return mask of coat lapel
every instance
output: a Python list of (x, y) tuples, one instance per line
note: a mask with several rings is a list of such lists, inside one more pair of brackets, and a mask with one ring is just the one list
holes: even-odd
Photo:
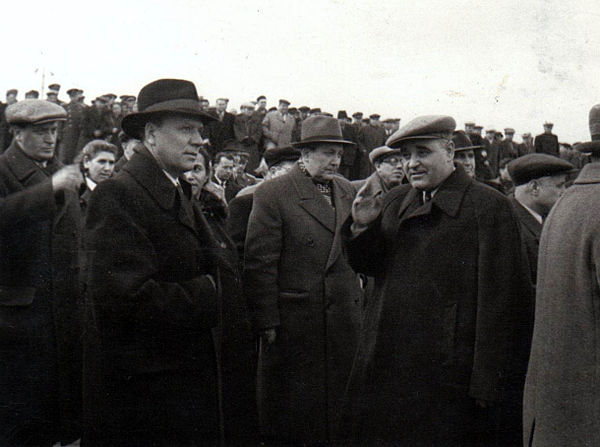
[(342, 252), (342, 240), (341, 227), (350, 215), (353, 196), (344, 188), (339, 180), (334, 178), (332, 182), (332, 191), (335, 207), (335, 230), (334, 239), (326, 266), (328, 268), (335, 263)]
[(13, 141), (12, 143), (6, 151), (6, 156), (9, 167), (24, 188), (41, 183), (49, 178), (51, 172), (45, 172), (28, 157), (25, 154), (21, 149), (17, 147), (16, 143)]
[(317, 189), (312, 180), (301, 171), (297, 165), (289, 173), (300, 197), (300, 206), (309, 214), (319, 222), (326, 228), (333, 233), (335, 233), (335, 225), (336, 217), (333, 209), (322, 195)]
[(535, 238), (539, 242), (541, 235), (542, 228), (542, 224), (537, 221), (531, 214), (528, 210), (523, 207), (514, 197), (509, 198), (513, 204), (518, 218), (521, 223)]

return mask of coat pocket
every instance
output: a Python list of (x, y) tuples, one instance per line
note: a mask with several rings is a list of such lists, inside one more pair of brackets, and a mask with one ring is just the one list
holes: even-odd
[(30, 306), (33, 302), (36, 292), (36, 288), (32, 287), (10, 286), (0, 286), (0, 306), (11, 307), (19, 307)]

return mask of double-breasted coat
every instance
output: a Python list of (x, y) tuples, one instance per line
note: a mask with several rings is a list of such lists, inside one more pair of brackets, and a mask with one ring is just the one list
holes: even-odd
[(61, 166), (57, 160), (50, 160), (45, 168), (40, 167), (13, 142), (0, 159), (0, 445), (50, 445), (59, 440), (72, 442), (79, 436), (81, 380), (80, 329), (78, 272), (78, 250), (80, 217), (77, 193), (69, 191), (53, 191), (51, 177)]
[[(522, 261), (518, 229), (508, 199), (484, 185), (470, 179), (460, 165), (441, 186), (432, 199), (423, 204), (421, 200), (422, 193), (408, 185), (397, 186), (385, 196), (382, 213), (370, 227), (356, 237), (352, 237), (349, 220), (345, 227), (350, 260), (356, 271), (375, 277), (379, 293), (369, 302), (363, 335), (349, 385), (340, 429), (361, 443), (386, 442), (404, 445), (422, 445), (485, 442), (486, 431), (492, 432), (492, 421), (476, 408), (476, 399), (494, 404), (500, 402), (505, 392), (503, 379), (510, 373), (520, 300), (523, 294), (530, 293), (526, 267)], [(521, 384), (524, 380), (524, 371), (520, 371)]]
[(293, 132), (296, 127), (296, 120), (289, 114), (284, 115), (277, 110), (275, 110), (266, 114), (262, 122), (262, 129), (265, 140), (265, 148), (276, 147), (283, 147), (290, 144), (292, 140)]
[(332, 182), (334, 209), (326, 200), (310, 178), (295, 165), (289, 173), (263, 183), (254, 191), (254, 201), (249, 221), (245, 249), (244, 287), (256, 331), (276, 327), (277, 337), (274, 344), (262, 343), (259, 355), (258, 376), (259, 417), (263, 434), (287, 441), (299, 443), (326, 442), (332, 438), (333, 424), (350, 370), (361, 322), (362, 310), (362, 294), (357, 276), (347, 262), (342, 245), (340, 228), (350, 212), (354, 191), (350, 183), (341, 177), (334, 178)]
[(86, 283), (84, 357), (84, 445), (204, 445), (216, 442), (218, 430), (218, 398), (215, 347), (221, 342), (214, 336), (218, 323), (218, 300), (215, 285), (218, 281), (215, 265), (216, 251), (209, 226), (198, 207), (181, 198), (176, 188), (163, 172), (152, 155), (144, 148), (131, 159), (116, 176), (99, 184), (92, 194), (88, 203), (84, 241), (86, 261)]
[(534, 332), (524, 397), (524, 446), (600, 446), (600, 382), (599, 341), (600, 325), (600, 281), (599, 277), (600, 259), (600, 163), (592, 163), (585, 166), (573, 184), (556, 203), (545, 221), (540, 240)]

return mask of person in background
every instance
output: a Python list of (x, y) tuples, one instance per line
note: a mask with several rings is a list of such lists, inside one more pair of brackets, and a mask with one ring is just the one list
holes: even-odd
[(141, 149), (143, 145), (138, 139), (134, 138), (122, 131), (121, 130), (118, 137), (123, 151), (123, 155), (119, 158), (115, 165), (114, 170), (115, 173), (119, 172), (123, 167), (131, 158), (135, 152)]
[(384, 194), (394, 187), (400, 185), (404, 178), (402, 158), (400, 156), (400, 151), (392, 149), (386, 146), (382, 146), (374, 149), (369, 155), (369, 159), (376, 171), (366, 179), (360, 180), (356, 180), (352, 182), (356, 190), (358, 190), (363, 187), (365, 183), (369, 182), (372, 188), (379, 190)]
[(17, 100), (18, 90), (14, 89), (9, 89), (6, 93), (6, 103), (0, 103), (0, 155), (10, 145), (13, 136), (10, 127), (7, 122), (5, 114), (6, 109), (9, 105), (14, 104)]
[(265, 140), (265, 150), (277, 147), (282, 147), (290, 144), (292, 140), (292, 136), (296, 125), (295, 119), (289, 115), (288, 110), (291, 103), (287, 100), (281, 98), (277, 109), (266, 114), (262, 122), (262, 129)]
[(543, 126), (544, 132), (536, 136), (534, 142), (534, 151), (537, 153), (546, 153), (550, 155), (559, 156), (559, 148), (558, 137), (552, 133), (553, 123), (549, 122), (545, 122)]
[(262, 135), (262, 119), (259, 114), (255, 114), (253, 103), (243, 103), (241, 106), (241, 113), (235, 117), (234, 124), (234, 132), (236, 140), (241, 144), (241, 149), (248, 154), (249, 160), (246, 168), (252, 173), (257, 168), (260, 162), (261, 154), (259, 150), (259, 145)]
[(521, 156), (534, 152), (534, 140), (530, 133), (526, 132), (521, 135), (522, 143), (517, 145), (518, 155)]
[(458, 131), (454, 131), (452, 138), (454, 145), (454, 162), (462, 165), (465, 172), (470, 178), (476, 178), (476, 160), (475, 151), (482, 148), (479, 146), (474, 146), (466, 133), (460, 130)]
[(82, 211), (84, 216), (89, 200), (90, 196), (98, 184), (110, 178), (113, 174), (115, 166), (115, 162), (118, 155), (118, 148), (114, 145), (103, 140), (93, 140), (85, 145), (81, 152), (77, 157), (75, 161), (83, 172), (86, 186), (85, 190), (80, 197), (80, 204)]

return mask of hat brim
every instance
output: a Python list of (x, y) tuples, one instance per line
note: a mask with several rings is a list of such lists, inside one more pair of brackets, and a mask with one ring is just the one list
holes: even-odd
[(124, 117), (121, 124), (122, 130), (129, 135), (140, 140), (146, 124), (152, 117), (172, 115), (190, 117), (195, 119), (199, 119), (205, 124), (213, 121), (217, 121), (218, 118), (206, 112), (183, 107), (181, 108), (168, 108), (156, 110), (132, 113)]
[(455, 148), (454, 151), (455, 153), (458, 152), (469, 150), (475, 150), (483, 148), (483, 146), (482, 145), (479, 145), (475, 146), (470, 146), (458, 148)]
[(350, 146), (357, 145), (354, 142), (340, 139), (317, 138), (319, 139), (308, 139), (303, 141), (291, 143), (292, 147), (299, 148), (310, 146), (317, 144), (323, 144), (327, 143), (336, 144), (340, 144)]
[(582, 153), (588, 153), (588, 154), (600, 152), (600, 141), (591, 141), (587, 142), (581, 143), (575, 145), (574, 149)]
[(425, 140), (444, 139), (445, 137), (437, 135), (422, 135), (420, 136), (411, 136), (400, 139), (396, 141), (390, 141), (386, 142), (386, 146), (391, 148), (396, 149), (401, 147), (403, 143), (410, 141), (419, 140)]

